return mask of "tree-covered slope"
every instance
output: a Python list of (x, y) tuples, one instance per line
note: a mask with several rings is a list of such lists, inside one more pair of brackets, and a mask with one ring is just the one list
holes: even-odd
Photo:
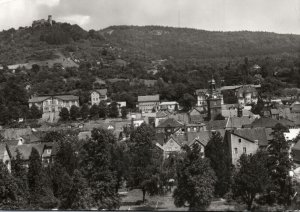
[(112, 26), (100, 31), (102, 35), (113, 44), (119, 47), (133, 51), (137, 53), (141, 52), (145, 52), (150, 55), (158, 55), (162, 57), (189, 58), (195, 58), (199, 59), (204, 58), (229, 57), (262, 55), (271, 54), (276, 54), (286, 52), (291, 53), (300, 52), (300, 35), (283, 34), (279, 34), (267, 32), (251, 32), (247, 31), (231, 32), (216, 32), (192, 29), (184, 28), (178, 28), (155, 26), (147, 26), (143, 27), (133, 26)]

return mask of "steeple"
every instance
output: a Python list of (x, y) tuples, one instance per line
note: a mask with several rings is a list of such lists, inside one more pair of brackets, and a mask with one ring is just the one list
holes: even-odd
[(209, 85), (209, 97), (212, 98), (216, 98), (217, 93), (216, 88), (216, 83), (213, 77), (213, 76), (212, 74), (212, 79), (208, 81)]

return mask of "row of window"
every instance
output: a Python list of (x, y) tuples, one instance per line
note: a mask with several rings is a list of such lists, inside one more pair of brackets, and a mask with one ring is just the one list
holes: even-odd
[[(247, 152), (246, 147), (243, 147), (243, 153), (246, 154)], [(234, 153), (237, 154), (238, 154), (238, 148), (234, 148)]]

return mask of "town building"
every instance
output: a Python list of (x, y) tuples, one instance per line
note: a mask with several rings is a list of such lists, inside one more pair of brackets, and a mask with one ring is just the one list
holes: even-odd
[(257, 104), (258, 100), (258, 93), (255, 87), (254, 87), (250, 85), (244, 85), (242, 86), (236, 90), (236, 95), (238, 100), (238, 104), (241, 106), (244, 106), (253, 104)]
[(100, 105), (98, 104), (102, 101), (106, 101), (107, 99), (107, 89), (96, 89), (98, 90), (93, 90), (91, 93), (91, 105), (95, 105), (93, 104)]
[(168, 101), (166, 102), (161, 102), (159, 105), (158, 109), (163, 111), (167, 111), (166, 110), (171, 112), (179, 110), (179, 103), (175, 101)]
[(43, 113), (52, 112), (60, 112), (62, 108), (67, 108), (69, 111), (72, 105), (79, 107), (79, 98), (78, 96), (70, 95), (55, 95), (53, 96), (43, 96), (33, 97), (29, 99), (29, 107), (33, 107), (32, 106), (34, 103), (39, 109), (43, 111)]
[(139, 111), (141, 111), (143, 113), (147, 113), (155, 111), (157, 111), (159, 106), (160, 101), (159, 96), (160, 95), (148, 95), (146, 96), (138, 96), (138, 105)]
[(217, 90), (216, 87), (216, 83), (214, 79), (213, 78), (209, 81), (209, 85), (210, 87), (207, 99), (207, 103), (208, 119), (210, 120), (214, 120), (217, 116), (221, 114), (222, 96)]
[(233, 165), (237, 165), (240, 158), (242, 154), (254, 154), (260, 148), (265, 148), (268, 144), (268, 140), (266, 132), (264, 128), (258, 128), (250, 129), (244, 128), (246, 129), (240, 129), (230, 130), (226, 131), (226, 137), (229, 147), (230, 154), (232, 163)]

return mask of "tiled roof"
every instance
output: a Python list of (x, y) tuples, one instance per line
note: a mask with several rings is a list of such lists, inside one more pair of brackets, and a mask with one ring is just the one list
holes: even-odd
[(172, 118), (169, 118), (167, 119), (156, 127), (159, 128), (174, 127), (172, 128), (182, 127), (183, 125), (182, 123)]
[(35, 103), (42, 102), (50, 98), (50, 96), (42, 96), (38, 97), (33, 97), (29, 99), (29, 103)]
[(215, 130), (224, 129), (226, 128), (226, 124), (228, 120), (229, 119), (224, 119), (226, 120), (212, 120), (208, 122), (207, 121), (206, 127), (207, 125), (207, 130)]
[(159, 101), (159, 96), (158, 94), (156, 95), (152, 95), (142, 96), (138, 96), (138, 102), (154, 102), (152, 101), (157, 102)]
[(279, 114), (279, 110), (277, 109), (271, 109), (270, 111), (272, 115), (276, 115)]
[(230, 117), (237, 116), (237, 110), (236, 109), (232, 110), (233, 109), (228, 110), (224, 110), (222, 109), (221, 113), (223, 117), (228, 118), (226, 117)]
[(23, 144), (25, 145), (11, 146), (9, 145), (8, 147), (12, 156), (12, 158), (15, 158), (16, 156), (16, 150), (18, 149), (22, 156), (23, 161), (24, 160), (28, 160), (30, 156), (32, 149), (33, 148), (37, 149), (38, 153), (39, 151), (40, 156), (42, 155), (44, 147), (44, 144)]
[(195, 92), (196, 95), (202, 94), (206, 94), (208, 91), (208, 89), (197, 89)]
[(256, 119), (252, 122), (250, 126), (253, 127), (258, 127), (273, 128), (279, 123), (287, 127), (295, 126), (295, 124), (291, 121), (286, 119), (282, 119), (278, 120), (270, 118), (264, 117), (260, 117), (262, 118)]
[(33, 134), (29, 134), (27, 135), (21, 136), (25, 141), (27, 143), (33, 143), (41, 141), (41, 138), (40, 138)]
[(241, 128), (245, 125), (249, 125), (250, 124), (255, 120), (254, 118), (250, 118), (246, 116), (241, 116), (243, 117), (230, 117), (229, 116), (228, 121), (226, 125), (226, 128)]
[(296, 113), (300, 113), (300, 104), (294, 104), (291, 110), (291, 112)]
[[(78, 96), (70, 95), (56, 95), (55, 97), (54, 95), (53, 98), (57, 98), (65, 101), (75, 101), (77, 100), (78, 102), (79, 98)], [(52, 96), (41, 96), (39, 97), (31, 97), (33, 98), (29, 99), (29, 103), (35, 103), (42, 102), (52, 97)]]
[(78, 96), (70, 95), (60, 95), (58, 96), (53, 96), (56, 98), (66, 101), (74, 101), (79, 100), (79, 97)]
[(83, 140), (91, 138), (91, 131), (85, 131), (83, 132), (79, 132), (78, 137), (79, 140)]
[(265, 129), (263, 128), (244, 128), (242, 129), (237, 129), (233, 130), (233, 134), (246, 139), (249, 140), (254, 141), (252, 142), (258, 141), (259, 146), (266, 146), (268, 145), (268, 141)]
[[(198, 132), (188, 132), (187, 135), (188, 145), (192, 145), (195, 141), (196, 140), (198, 140), (200, 142), (205, 146), (206, 146), (210, 139), (213, 131), (200, 131)], [(221, 133), (220, 134), (224, 139), (225, 131), (225, 130), (218, 130), (216, 131)]]
[(105, 96), (107, 93), (107, 89), (96, 89), (98, 90), (93, 90), (98, 93), (102, 96)]
[(156, 114), (156, 118), (163, 118), (168, 116), (168, 114), (164, 111), (158, 111)]

